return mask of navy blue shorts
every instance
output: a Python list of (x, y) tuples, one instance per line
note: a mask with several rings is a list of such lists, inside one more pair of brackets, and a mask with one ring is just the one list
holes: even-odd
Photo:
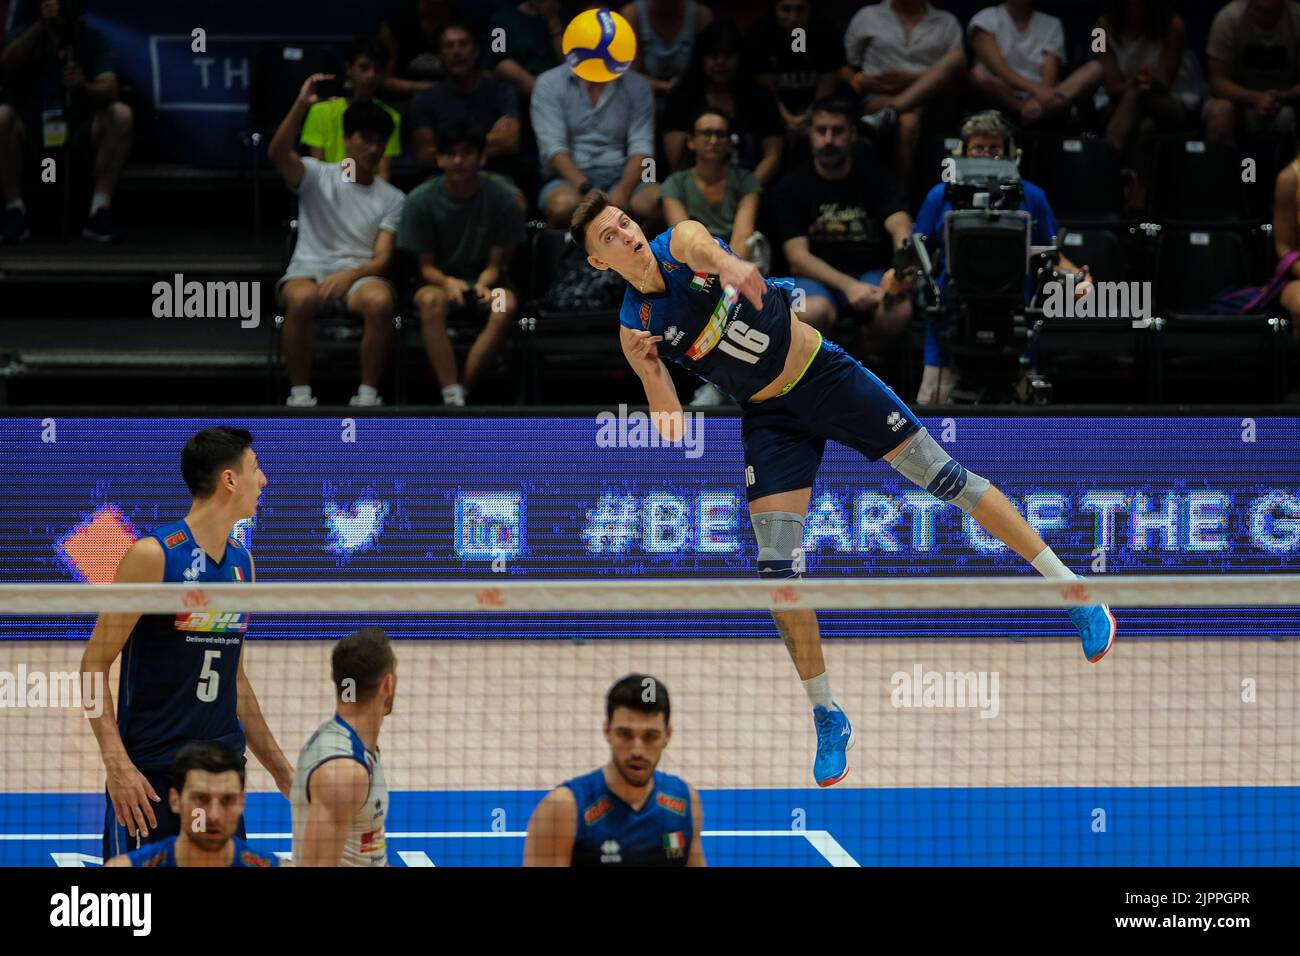
[(747, 497), (751, 502), (761, 497), (812, 486), (822, 458), (827, 438), (856, 450), (875, 462), (923, 426), (891, 388), (835, 344), (823, 339), (820, 350), (796, 386), (785, 395), (742, 407), (742, 441), (745, 453)]

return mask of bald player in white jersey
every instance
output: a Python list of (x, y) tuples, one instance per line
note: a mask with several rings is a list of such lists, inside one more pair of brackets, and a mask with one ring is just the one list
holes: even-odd
[(384, 718), (392, 711), (396, 685), (396, 663), (389, 638), (381, 628), (367, 627), (337, 642), (332, 653), (332, 676), (337, 692), (336, 714), (317, 728), (300, 753), (291, 794), (293, 833), (292, 855), (295, 866), (387, 866), (385, 823), (390, 802), (377, 743)]

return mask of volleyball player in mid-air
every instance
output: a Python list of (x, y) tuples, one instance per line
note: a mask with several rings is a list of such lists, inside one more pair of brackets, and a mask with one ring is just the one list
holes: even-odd
[[(100, 614), (82, 658), (81, 673), (106, 675), (118, 654), (122, 655), (116, 715), (107, 689), (108, 708), (90, 720), (107, 772), (107, 804), (102, 851), (105, 859), (177, 834), (181, 823), (165, 799), (170, 783), (170, 769), (181, 748), (192, 741), (215, 741), (243, 755), (246, 744), (271, 775), (281, 793), (288, 797), (294, 771), (270, 731), (243, 667), (243, 641), (248, 614), (203, 609), (173, 614)], [(246, 430), (220, 427), (206, 429), (191, 437), (181, 452), (181, 473), (194, 499), (185, 518), (157, 528), (131, 545), (118, 566), (113, 583), (194, 583), (252, 581), (256, 575), (251, 554), (232, 535), (235, 523), (253, 516), (266, 481)], [(241, 819), (236, 836), (245, 836)]]
[[(801, 577), (804, 520), (827, 438), (837, 441), (875, 461), (882, 458), (902, 475), (945, 502), (953, 503), (1048, 578), (1076, 578), (994, 485), (954, 461), (886, 384), (796, 315), (792, 307), (793, 281), (763, 278), (755, 265), (737, 257), (699, 223), (689, 219), (649, 240), (627, 214), (594, 191), (580, 203), (572, 216), (570, 234), (596, 269), (613, 269), (628, 282), (621, 310), (621, 341), (625, 356), (642, 381), (656, 426), (670, 442), (682, 438), (684, 426), (679, 398), (662, 358), (675, 362), (741, 402), (747, 496), (757, 539), (760, 576), (768, 580)], [(839, 783), (848, 773), (847, 750), (854, 742), (852, 725), (832, 697), (815, 610), (796, 609), (772, 612), (813, 707), (818, 743), (813, 775), (821, 787)], [(1068, 609), (1089, 662), (1099, 662), (1113, 642), (1117, 625), (1105, 604)]]
[(706, 866), (701, 840), (702, 812), (698, 793), (684, 779), (656, 770), (663, 752), (672, 736), (668, 690), (656, 678), (633, 673), (616, 682), (606, 696), (604, 735), (611, 748), (610, 761), (591, 773), (570, 780), (551, 791), (536, 808), (527, 827), (524, 866), (632, 865), (637, 866)]

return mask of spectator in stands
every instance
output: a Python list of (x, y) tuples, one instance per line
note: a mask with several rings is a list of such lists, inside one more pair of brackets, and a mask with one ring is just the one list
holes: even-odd
[(355, 175), (345, 174), (345, 166), (298, 155), (293, 146), (310, 107), (319, 100), (314, 86), (329, 77), (316, 73), (308, 79), (268, 146), (268, 157), (299, 200), (298, 237), (288, 269), (276, 287), (286, 319), (282, 334), (291, 387), (287, 405), (301, 407), (317, 405), (310, 384), (315, 318), (334, 310), (360, 315), (365, 323), (361, 345), (361, 383), (351, 405), (381, 405), (377, 387), (385, 366), (396, 301), (393, 286), (383, 277), (390, 265), (404, 197), (400, 190), (377, 177), (378, 166), (393, 130), (392, 118), (373, 101), (349, 105), (343, 116), (346, 156)]
[(1097, 26), (1104, 30), (1105, 50), (1098, 55), (1104, 72), (1104, 91), (1108, 99), (1106, 135), (1125, 156), (1128, 168), (1128, 201), (1131, 208), (1144, 209), (1146, 190), (1154, 173), (1156, 137), (1184, 129), (1200, 100), (1195, 57), (1185, 50), (1185, 27), (1182, 18), (1173, 13), (1168, 0), (1108, 0)]
[(490, 43), (485, 53), (486, 61), (492, 67), (495, 78), (514, 87), (521, 100), (529, 98), (538, 75), (563, 63), (562, 34), (568, 22), (577, 11), (572, 4), (563, 4), (558, 0), (524, 0), (517, 4), (508, 3), (498, 8), (489, 22), (489, 38), (499, 29), (505, 41), (504, 49), (494, 52)]
[(896, 169), (902, 176), (910, 176), (912, 161), (921, 133), (922, 118), (938, 110), (967, 73), (961, 28), (955, 16), (923, 0), (884, 0), (860, 9), (849, 22), (844, 42), (848, 66), (845, 71), (855, 94), (861, 98), (863, 112), (869, 115), (869, 124), (880, 132), (897, 127)]
[(715, 20), (711, 10), (695, 0), (636, 0), (623, 6), (620, 12), (637, 33), (637, 50), (633, 68), (645, 78), (655, 97), (665, 97), (677, 87), (689, 64), (697, 35)]
[[(788, 138), (806, 141), (810, 106), (816, 100), (831, 96), (839, 82), (839, 71), (845, 64), (842, 45), (837, 30), (812, 12), (812, 0), (775, 0), (769, 16), (756, 25), (747, 38), (747, 51), (757, 81), (773, 92)], [(803, 30), (802, 43), (796, 43), (795, 30)]]
[[(697, 113), (688, 142), (689, 151), (694, 157), (694, 165), (671, 174), (662, 184), (661, 199), (666, 226), (672, 227), (687, 219), (699, 221), (717, 238), (727, 243), (737, 255), (758, 263), (765, 274), (770, 266), (770, 249), (767, 242), (755, 228), (761, 185), (754, 174), (731, 163), (732, 139), (729, 115), (711, 106), (705, 106)], [(690, 404), (694, 406), (719, 405), (727, 399), (713, 384), (705, 383), (696, 392)]]
[(1017, 114), (1022, 125), (1029, 126), (1054, 118), (1092, 95), (1102, 83), (1103, 69), (1099, 62), (1091, 60), (1062, 79), (1061, 72), (1067, 60), (1064, 27), (1060, 19), (1035, 10), (1033, 0), (1009, 0), (1003, 3), (982, 9), (972, 17), (967, 30), (976, 61), (971, 71), (972, 84), (997, 108)]
[[(424, 341), (445, 404), (463, 406), (470, 391), (500, 347), (518, 316), (518, 303), (507, 268), (514, 250), (524, 237), (524, 219), (510, 190), (494, 179), (480, 175), (487, 151), (484, 131), (459, 120), (438, 127), (435, 138), (435, 156), (442, 173), (418, 186), (406, 200), (397, 247), (418, 256), (421, 285), (415, 296)], [(448, 315), (459, 312), (485, 317), (485, 324), (468, 353), (463, 372), (459, 372), (447, 328)]]
[(879, 285), (898, 245), (911, 233), (912, 223), (906, 211), (896, 177), (882, 168), (865, 142), (857, 142), (857, 109), (850, 100), (831, 99), (817, 101), (811, 108), (810, 137), (813, 161), (789, 173), (776, 185), (772, 200), (774, 240), (782, 246), (792, 275), (804, 296), (800, 319), (828, 333), (841, 317), (853, 312), (869, 320), (858, 328), (858, 346), (863, 352), (878, 353), (903, 333), (911, 314), (910, 301), (886, 296)]
[(443, 78), (445, 74), (439, 47), (441, 29), (459, 16), (462, 4), (443, 0), (418, 0), (408, 7), (387, 17), (380, 25), (379, 38), (389, 52), (388, 61), (392, 68), (382, 82), (382, 91), (394, 100), (405, 100)]
[(1211, 25), (1207, 46), (1211, 98), (1205, 104), (1204, 117), (1208, 139), (1233, 144), (1240, 126), (1252, 135), (1268, 131), (1292, 141), (1297, 133), (1296, 113), (1300, 98), (1300, 4), (1278, 0), (1233, 0), (1219, 11)]
[[(1300, 247), (1300, 155), (1277, 175), (1274, 198), (1273, 233), (1275, 248), (1279, 260)], [(1283, 288), (1280, 301), (1290, 315), (1292, 332), (1300, 344), (1300, 260), (1291, 267), (1291, 280)]]
[(700, 33), (687, 71), (680, 84), (669, 96), (662, 115), (663, 143), (670, 165), (675, 171), (684, 168), (689, 159), (687, 145), (693, 120), (700, 107), (707, 105), (718, 109), (733, 118), (732, 131), (736, 138), (733, 160), (754, 174), (760, 184), (772, 183), (779, 171), (784, 140), (784, 129), (775, 95), (741, 68), (742, 35), (731, 23), (715, 22)]
[(729, 115), (713, 107), (707, 105), (697, 113), (688, 142), (688, 150), (694, 157), (694, 165), (671, 174), (662, 184), (661, 198), (666, 226), (671, 227), (686, 219), (698, 220), (716, 237), (728, 243), (737, 255), (757, 261), (748, 242), (754, 235), (761, 185), (754, 174), (731, 163), (731, 132)]
[(21, 193), (24, 146), (43, 152), (88, 142), (94, 153), (94, 192), (82, 237), (103, 242), (115, 240), (120, 233), (111, 213), (112, 198), (132, 146), (133, 112), (119, 98), (119, 88), (113, 51), (104, 35), (86, 24), (79, 0), (41, 0), (38, 18), (11, 31), (0, 58), (9, 91), (9, 104), (0, 105), (0, 188), (4, 207), (0, 227), (0, 240), (11, 243), (27, 239), (30, 234), (27, 212)]
[(400, 129), (400, 114), (374, 96), (387, 65), (387, 50), (376, 38), (360, 37), (353, 42), (346, 62), (351, 93), (349, 98), (336, 97), (315, 103), (309, 111), (302, 130), (301, 143), (309, 148), (309, 155), (326, 163), (340, 163), (346, 155), (342, 117), (350, 105), (361, 102), (374, 102), (390, 116), (394, 126), (376, 175), (386, 181), (390, 180), (392, 158), (401, 152)]
[(416, 94), (412, 104), (412, 146), (417, 166), (427, 170), (437, 169), (434, 130), (443, 124), (459, 121), (486, 131), (486, 174), (510, 189), (522, 211), (526, 211), (527, 200), (511, 177), (516, 172), (520, 143), (520, 125), (517, 94), (511, 85), (495, 79), (478, 68), (479, 45), (470, 27), (461, 21), (452, 21), (441, 30), (439, 47), (447, 78)]
[(659, 185), (648, 181), (649, 163), (654, 155), (654, 98), (647, 81), (640, 74), (630, 70), (616, 81), (602, 84), (583, 80), (565, 64), (544, 72), (536, 81), (530, 108), (544, 180), (537, 201), (551, 227), (566, 229), (579, 200), (593, 187), (609, 193), (610, 203), (630, 212), (649, 234), (658, 218)]
[[(924, 370), (916, 402), (922, 405), (947, 403), (956, 380), (951, 354), (946, 337), (947, 323), (943, 319), (928, 323), (926, 331)], [(961, 128), (962, 155), (977, 158), (1008, 158), (1018, 161), (1012, 127), (999, 112), (989, 111), (972, 115)], [(924, 236), (935, 267), (940, 270), (936, 281), (942, 293), (946, 289), (947, 277), (942, 241), (944, 217), (953, 207), (946, 197), (946, 185), (941, 182), (930, 190), (920, 210), (913, 230), (915, 234)], [(1059, 226), (1044, 191), (1025, 179), (1019, 209), (1029, 212), (1033, 218), (1031, 244), (1049, 246), (1056, 242)], [(1080, 298), (1089, 290), (1091, 281), (1087, 266), (1077, 266), (1061, 255), (1059, 270), (1076, 273), (1075, 295)], [(891, 268), (884, 276), (882, 286), (896, 295), (911, 288), (911, 281), (900, 284)], [(1026, 302), (1034, 291), (1033, 278), (1026, 278)]]

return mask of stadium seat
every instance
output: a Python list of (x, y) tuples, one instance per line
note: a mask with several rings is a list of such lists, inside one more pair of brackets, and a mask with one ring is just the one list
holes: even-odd
[(559, 376), (566, 370), (586, 372), (603, 368), (611, 370), (625, 368), (617, 336), (619, 309), (615, 308), (575, 312), (553, 312), (543, 307), (542, 300), (557, 272), (566, 247), (567, 235), (563, 230), (540, 229), (532, 237), (531, 282), (522, 312), (521, 326), (524, 355), (525, 393), (532, 404), (542, 402), (544, 374)]
[(1120, 154), (1108, 140), (1094, 136), (1078, 137), (1064, 137), (1054, 144), (1042, 144), (1039, 151), (1040, 165), (1047, 173), (1041, 185), (1045, 190), (1059, 221), (1078, 227), (1111, 225), (1126, 221)]
[(1152, 210), (1156, 221), (1172, 226), (1222, 229), (1259, 224), (1258, 197), (1248, 193), (1247, 185), (1271, 191), (1271, 181), (1267, 186), (1243, 183), (1243, 157), (1232, 147), (1196, 140), (1176, 138), (1164, 141), (1160, 147), (1158, 168), (1160, 172), (1153, 182)]
[[(1205, 383), (1211, 381), (1224, 386), (1224, 396), (1235, 400), (1280, 401), (1283, 397), (1286, 342), (1289, 325), (1284, 315), (1277, 311), (1247, 315), (1215, 315), (1207, 312), (1210, 299), (1220, 292), (1257, 283), (1242, 234), (1229, 230), (1208, 231), (1179, 229), (1165, 230), (1158, 240), (1155, 279), (1156, 312), (1154, 400), (1206, 400)], [(1170, 385), (1183, 389), (1169, 395)]]

